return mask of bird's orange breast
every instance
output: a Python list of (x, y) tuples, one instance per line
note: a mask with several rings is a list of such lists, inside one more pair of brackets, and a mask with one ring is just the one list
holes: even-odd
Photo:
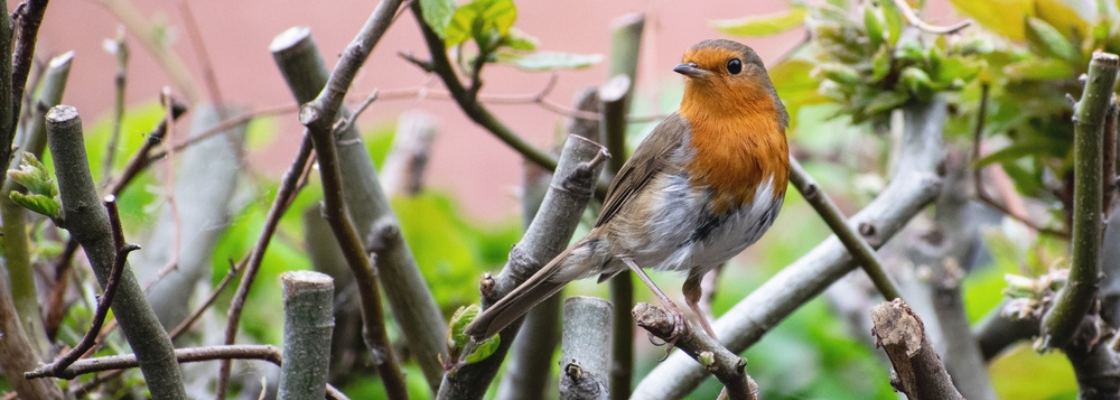
[(760, 88), (731, 100), (723, 96), (704, 96), (702, 92), (685, 99), (679, 112), (691, 125), (691, 145), (694, 150), (694, 155), (688, 166), (692, 186), (709, 188), (713, 193), (712, 211), (718, 214), (730, 212), (753, 200), (757, 190), (772, 179), (774, 201), (780, 200), (784, 196), (788, 181), (789, 169), (788, 148), (784, 128), (779, 124), (778, 110), (769, 94)]

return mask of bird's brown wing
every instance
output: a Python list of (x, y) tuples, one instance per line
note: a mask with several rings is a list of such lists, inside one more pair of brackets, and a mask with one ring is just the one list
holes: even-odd
[(685, 140), (690, 130), (690, 123), (677, 113), (673, 113), (658, 125), (638, 147), (629, 160), (625, 163), (612, 182), (608, 190), (602, 209), (594, 227), (602, 226), (608, 222), (650, 181), (653, 176), (670, 168), (681, 168), (670, 163), (670, 155), (684, 145)]

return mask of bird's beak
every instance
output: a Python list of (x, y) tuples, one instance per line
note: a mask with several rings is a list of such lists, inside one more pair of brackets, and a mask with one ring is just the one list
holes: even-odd
[(694, 63), (683, 63), (678, 65), (673, 68), (674, 71), (683, 75), (694, 78), (701, 78), (706, 76), (710, 74), (710, 72), (706, 70), (700, 68)]

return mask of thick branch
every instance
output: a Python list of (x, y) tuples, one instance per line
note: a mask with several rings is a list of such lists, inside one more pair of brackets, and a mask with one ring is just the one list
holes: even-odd
[[(5, 262), (9, 280), (12, 299), (23, 324), (25, 333), (33, 346), (29, 348), (37, 352), (40, 357), (47, 352), (49, 341), (40, 313), (39, 301), (31, 261), (30, 244), (27, 227), (27, 211), (22, 207), (12, 202), (9, 196), (12, 191), (26, 193), (26, 189), (12, 180), (0, 178), (4, 182), (0, 188), (0, 213), (3, 219), (3, 225), (0, 229)], [(45, 116), (48, 109), (59, 103), (67, 81), (74, 52), (69, 52), (52, 59), (46, 72), (42, 87), (34, 108), (23, 138), (19, 146), (20, 150), (34, 155), (37, 159), (42, 159), (47, 139)], [(17, 156), (12, 158), (8, 169), (18, 169), (22, 157)]]
[[(946, 106), (943, 98), (938, 96), (931, 103), (904, 107), (905, 125), (899, 163), (888, 187), (865, 208), (848, 220), (850, 225), (859, 226), (872, 247), (880, 247), (935, 198), (941, 187), (937, 170), (943, 157), (942, 132), (946, 117)], [(798, 308), (857, 266), (837, 237), (830, 237), (793, 264), (785, 268), (739, 303), (713, 324), (714, 329), (730, 351), (739, 353), (758, 341), (763, 335)], [(637, 399), (682, 399), (708, 375), (686, 355), (673, 354), (640, 382), (633, 397)]]
[(324, 398), (330, 355), (330, 341), (323, 339), (331, 337), (334, 325), (333, 310), (334, 284), (329, 276), (321, 273), (309, 271), (291, 271), (281, 275), (284, 298), (284, 354), (279, 383), (278, 398), (296, 400), (317, 400)]
[[(78, 111), (71, 106), (55, 106), (46, 116), (51, 153), (54, 157), (63, 213), (67, 228), (84, 249), (99, 282), (104, 286), (108, 283), (118, 250), (114, 247), (108, 214), (101, 204), (90, 173)], [(112, 309), (130, 345), (141, 361), (142, 371), (153, 397), (164, 399), (186, 399), (180, 371), (174, 359), (171, 341), (161, 326), (130, 269), (126, 263), (118, 293), (112, 303)]]
[[(500, 273), (492, 280), (484, 281), (482, 299), (484, 306), (492, 304), (505, 296), (562, 251), (568, 244), (591, 197), (594, 185), (607, 158), (605, 149), (591, 141), (577, 136), (569, 136), (549, 191), (536, 217), (520, 241), (510, 253), (509, 261)], [(496, 352), (480, 362), (455, 367), (445, 374), (437, 399), (481, 399), (499, 367), (516, 335), (521, 323), (520, 319), (501, 331), (501, 343)]]
[(1053, 307), (1044, 315), (1042, 329), (1043, 345), (1048, 348), (1060, 348), (1070, 342), (1097, 294), (1100, 280), (1100, 258), (1102, 223), (1102, 134), (1105, 115), (1110, 103), (1120, 61), (1116, 55), (1096, 52), (1090, 63), (1087, 82), (1075, 114), (1074, 149), (1074, 192), (1071, 267), (1067, 283), (1057, 296)]
[[(408, 338), (408, 346), (434, 393), (444, 373), (438, 359), (447, 357), (445, 338), (447, 325), (427, 283), (422, 276), (408, 244), (401, 235), (397, 218), (384, 192), (367, 150), (356, 127), (350, 124), (338, 133), (336, 146), (341, 172), (347, 180), (342, 193), (350, 215), (368, 250), (375, 250), (378, 254), (376, 268), (387, 298), (404, 336)], [(328, 72), (309, 31), (304, 28), (292, 28), (277, 36), (269, 48), (297, 103), (303, 103), (312, 100), (326, 84)], [(342, 106), (338, 113), (339, 118), (346, 118), (350, 113)]]
[(876, 337), (876, 345), (884, 349), (891, 361), (897, 376), (892, 378), (892, 386), (912, 400), (935, 399), (964, 399), (954, 386), (937, 353), (927, 338), (921, 318), (915, 313), (900, 298), (895, 300), (877, 305), (870, 310), (873, 324), (872, 332)]
[[(747, 360), (723, 347), (718, 341), (703, 333), (702, 329), (690, 322), (690, 329), (685, 329), (685, 334), (677, 338), (674, 345), (696, 361), (708, 372), (715, 376), (724, 386), (729, 398), (733, 400), (757, 400), (758, 387), (745, 371)], [(640, 302), (631, 312), (637, 324), (662, 340), (671, 341), (674, 323), (669, 314), (659, 307)]]
[(608, 378), (611, 367), (611, 324), (613, 311), (610, 303), (602, 299), (579, 296), (566, 299), (564, 303), (563, 343), (560, 362), (562, 372), (560, 380), (560, 400), (604, 400), (609, 398)]

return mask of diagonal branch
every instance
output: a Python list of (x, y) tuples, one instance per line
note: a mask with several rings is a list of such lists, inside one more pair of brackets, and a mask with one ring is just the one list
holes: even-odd
[(789, 161), (791, 168), (790, 181), (813, 207), (851, 254), (863, 268), (865, 272), (886, 300), (901, 298), (900, 290), (888, 274), (871, 246), (848, 222), (836, 205), (827, 194), (823, 192), (813, 178), (805, 171), (797, 160), (791, 156)]

